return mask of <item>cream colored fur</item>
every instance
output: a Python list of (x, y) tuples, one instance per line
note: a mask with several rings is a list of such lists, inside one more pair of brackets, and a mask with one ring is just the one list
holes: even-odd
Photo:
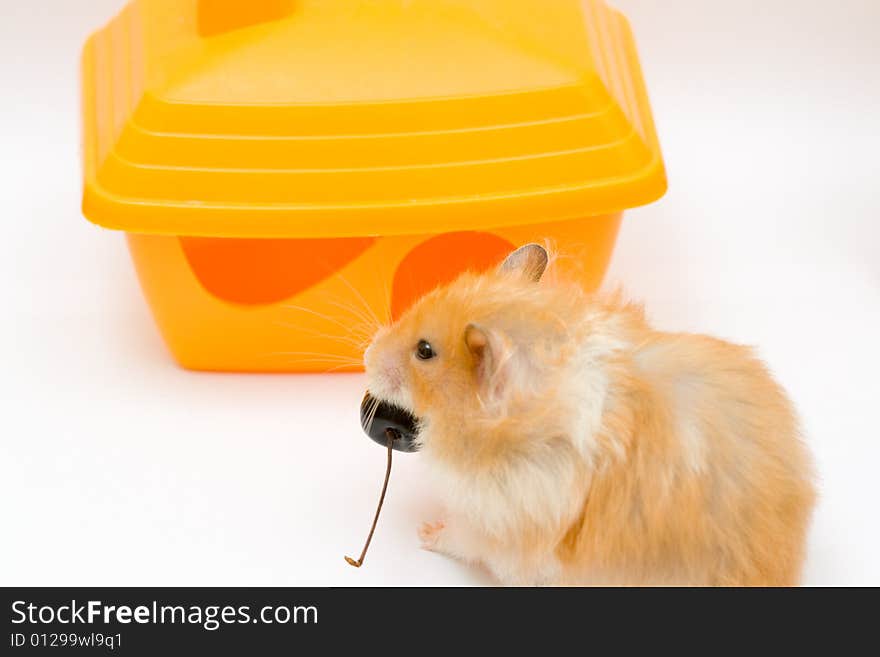
[[(424, 297), (393, 325), (380, 330), (365, 356), (370, 393), (411, 410), (422, 421), (419, 436), (423, 457), (447, 505), (445, 517), (420, 528), (424, 546), (489, 568), (501, 582), (511, 584), (647, 584), (792, 585), (798, 581), (814, 497), (811, 460), (800, 438), (796, 416), (783, 390), (749, 349), (704, 336), (656, 332), (646, 323), (641, 307), (624, 302), (619, 295), (593, 297), (565, 281), (539, 279), (547, 259), (532, 244), (497, 271), (482, 275), (467, 274)], [(427, 339), (439, 354), (426, 362), (414, 357), (418, 340)]]

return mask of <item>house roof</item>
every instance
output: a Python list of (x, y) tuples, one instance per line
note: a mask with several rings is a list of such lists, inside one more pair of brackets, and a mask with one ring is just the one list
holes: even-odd
[(543, 2), (536, 0), (251, 0), (136, 0), (88, 40), (83, 53), (84, 214), (97, 224), (133, 232), (252, 237), (326, 237), (368, 234), (426, 233), (538, 222), (613, 212), (655, 200), (665, 192), (665, 173), (627, 20), (600, 0)]

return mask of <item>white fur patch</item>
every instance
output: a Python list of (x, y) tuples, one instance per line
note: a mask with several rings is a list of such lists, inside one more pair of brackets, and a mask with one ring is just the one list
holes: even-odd
[[(629, 345), (619, 337), (619, 332), (604, 327), (588, 335), (576, 360), (571, 364), (568, 378), (571, 382), (570, 393), (572, 397), (571, 405), (576, 415), (574, 420), (576, 428), (572, 434), (583, 455), (591, 460), (595, 455), (597, 445), (595, 439), (601, 428), (610, 381), (605, 366), (608, 359)], [(613, 442), (611, 447), (617, 452), (617, 456), (623, 457), (623, 443)]]
[(429, 468), (452, 513), (466, 517), (469, 524), (476, 526), (489, 536), (503, 537), (512, 529), (524, 525), (560, 526), (567, 518), (572, 506), (572, 492), (576, 489), (577, 457), (571, 450), (555, 444), (521, 459), (496, 468), (492, 471), (477, 473), (464, 473), (430, 457), (430, 430), (426, 429), (425, 442)]
[(658, 343), (640, 351), (637, 356), (637, 360), (642, 368), (649, 376), (656, 377), (668, 395), (676, 425), (676, 435), (682, 447), (681, 452), (683, 465), (695, 473), (702, 472), (705, 467), (707, 456), (707, 442), (694, 409), (699, 407), (702, 381), (698, 377), (681, 372), (681, 367), (675, 364), (678, 357), (675, 343)]
[(692, 471), (697, 473), (702, 472), (705, 466), (706, 456), (706, 446), (705, 437), (694, 419), (686, 417), (686, 412), (679, 412), (678, 433), (680, 438), (682, 447), (682, 453), (685, 465)]

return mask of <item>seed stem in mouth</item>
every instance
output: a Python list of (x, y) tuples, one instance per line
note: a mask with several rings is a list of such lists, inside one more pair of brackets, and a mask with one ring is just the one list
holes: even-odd
[(387, 442), (387, 463), (385, 476), (383, 485), (376, 512), (368, 535), (362, 551), (359, 558), (355, 560), (348, 556), (344, 556), (346, 561), (349, 565), (358, 568), (362, 566), (369, 546), (374, 533), (383, 504), (390, 476), (392, 461), (392, 448), (393, 442), (396, 436), (396, 432), (388, 427), (385, 431)]

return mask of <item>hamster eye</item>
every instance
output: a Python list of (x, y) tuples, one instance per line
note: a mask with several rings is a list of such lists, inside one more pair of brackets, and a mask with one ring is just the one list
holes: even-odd
[(423, 339), (418, 342), (416, 350), (416, 354), (419, 359), (424, 360), (428, 360), (433, 358), (437, 355), (430, 343)]

